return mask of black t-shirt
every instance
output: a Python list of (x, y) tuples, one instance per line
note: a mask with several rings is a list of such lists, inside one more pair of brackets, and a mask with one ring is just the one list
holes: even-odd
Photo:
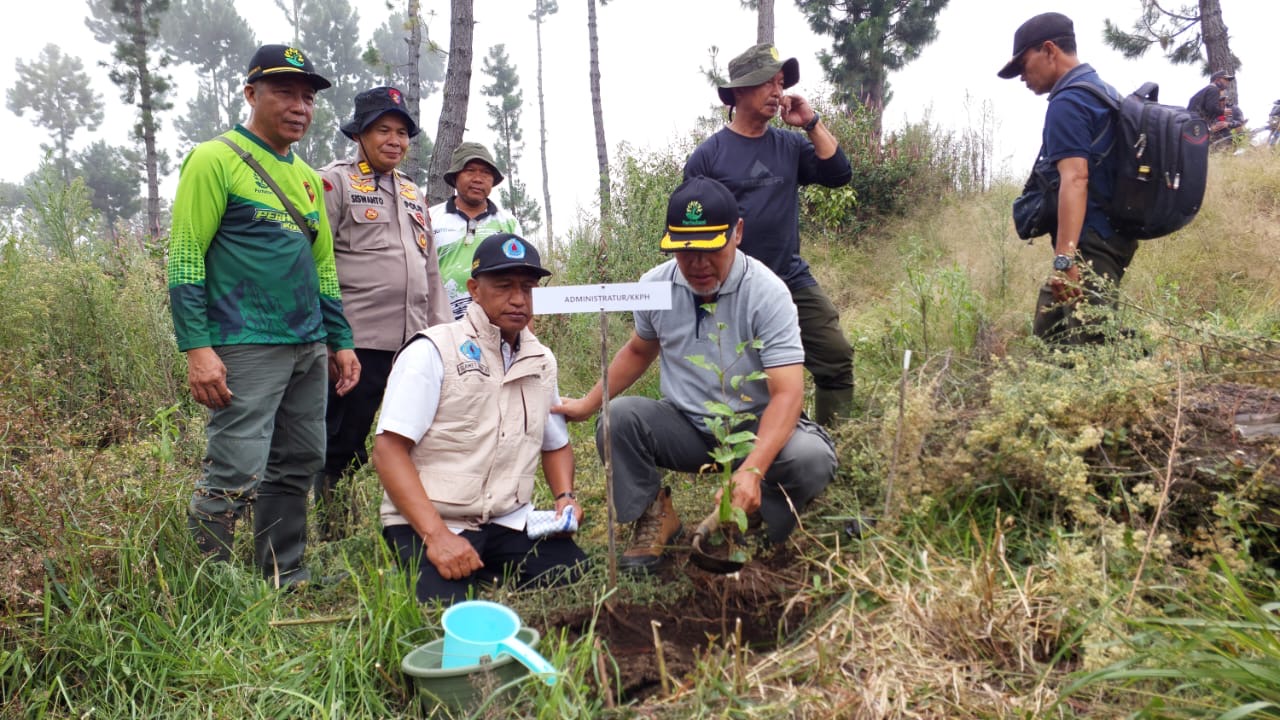
[(798, 186), (816, 183), (829, 187), (839, 187), (848, 183), (852, 175), (849, 161), (841, 149), (825, 160), (818, 160), (813, 145), (803, 133), (770, 127), (762, 137), (745, 137), (725, 127), (695, 148), (684, 168), (684, 177), (707, 176), (722, 182), (736, 197), (744, 224), (744, 235), (740, 249), (763, 263), (781, 277), (792, 291), (817, 284), (800, 254)]

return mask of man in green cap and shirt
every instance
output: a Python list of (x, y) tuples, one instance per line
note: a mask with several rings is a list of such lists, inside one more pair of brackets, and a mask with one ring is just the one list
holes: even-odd
[(251, 109), (248, 122), (194, 148), (183, 162), (173, 207), (168, 264), (168, 285), (176, 339), (186, 357), (192, 398), (211, 409), (203, 469), (188, 507), (188, 525), (200, 550), (218, 560), (230, 560), (236, 522), (252, 507), (256, 564), (274, 588), (295, 585), (310, 577), (302, 564), (306, 540), (308, 490), (324, 462), (327, 367), (332, 363), (337, 394), (342, 397), (359, 383), (360, 366), (342, 306), (329, 222), (324, 208), (321, 177), (291, 150), (311, 125), (317, 92), (331, 86), (299, 49), (283, 45), (263, 45), (250, 60), (243, 94)]
[(452, 155), (450, 168), (442, 177), (447, 184), (455, 189), (454, 197), (429, 209), (430, 222), (433, 228), (441, 275), (454, 319), (462, 319), (472, 299), (467, 289), (467, 280), (471, 278), (472, 262), (477, 244), (491, 235), (505, 233), (522, 236), (520, 225), (514, 217), (496, 205), (489, 197), (492, 189), (503, 181), (504, 177), (490, 153), (483, 145), (473, 142), (462, 142)]
[[(831, 188), (847, 185), (852, 175), (849, 162), (820, 117), (801, 95), (782, 93), (799, 81), (797, 59), (781, 60), (774, 46), (760, 43), (729, 61), (730, 80), (718, 88), (719, 97), (730, 109), (730, 123), (698, 146), (685, 164), (684, 179), (705, 175), (729, 187), (739, 204), (744, 224), (740, 250), (765, 264), (786, 283), (798, 311), (805, 366), (813, 376), (815, 388), (815, 421), (828, 426), (852, 411), (853, 351), (841, 327), (838, 311), (818, 285), (800, 251), (798, 186), (816, 183)], [(779, 129), (770, 124), (774, 117), (803, 132)]]

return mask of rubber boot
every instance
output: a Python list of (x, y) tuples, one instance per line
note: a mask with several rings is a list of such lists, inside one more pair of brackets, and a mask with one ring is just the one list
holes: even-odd
[(259, 494), (254, 502), (255, 560), (264, 578), (276, 589), (304, 582), (310, 579), (309, 573), (302, 565), (306, 542), (307, 500), (306, 495), (267, 495)]
[(326, 541), (339, 540), (346, 537), (348, 528), (348, 508), (342, 497), (346, 493), (338, 487), (344, 478), (350, 483), (350, 477), (342, 474), (323, 472), (316, 476), (314, 484), (315, 494), (315, 510), (320, 538)]
[(231, 560), (236, 518), (229, 515), (224, 518), (218, 519), (211, 518), (205, 519), (189, 513), (187, 518), (189, 530), (200, 553), (207, 557), (220, 562), (227, 562)]
[(827, 388), (815, 388), (814, 396), (815, 402), (815, 414), (814, 421), (827, 428), (831, 429), (842, 420), (851, 417), (853, 408), (852, 388), (831, 389)]

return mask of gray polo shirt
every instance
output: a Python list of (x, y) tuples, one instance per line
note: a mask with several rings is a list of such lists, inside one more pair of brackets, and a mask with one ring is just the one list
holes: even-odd
[[(682, 411), (699, 430), (706, 430), (703, 418), (709, 416), (703, 401), (724, 401), (736, 410), (761, 414), (770, 399), (765, 380), (743, 383), (737, 392), (728, 385), (730, 377), (770, 368), (803, 363), (804, 357), (795, 305), (786, 284), (763, 264), (737, 250), (731, 271), (715, 301), (715, 315), (707, 313), (672, 259), (645, 273), (640, 282), (671, 281), (673, 296), (672, 308), (667, 311), (635, 311), (635, 331), (641, 339), (660, 342), (660, 386), (663, 397)], [(715, 374), (691, 364), (686, 357), (702, 354), (709, 363), (726, 370), (725, 393), (719, 389)], [(758, 339), (764, 342), (760, 351), (745, 346), (740, 359), (734, 354), (738, 344)]]

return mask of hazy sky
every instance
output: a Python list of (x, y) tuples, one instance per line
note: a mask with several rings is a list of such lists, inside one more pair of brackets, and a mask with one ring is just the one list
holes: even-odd
[[(1021, 176), (1031, 164), (1038, 146), (1045, 103), (1016, 80), (999, 80), (995, 73), (1011, 56), (1013, 31), (1027, 17), (1048, 10), (1062, 10), (1074, 19), (1080, 55), (1123, 93), (1149, 79), (1160, 83), (1163, 102), (1180, 105), (1207, 82), (1197, 68), (1175, 67), (1156, 54), (1141, 61), (1127, 61), (1101, 43), (1104, 17), (1128, 25), (1138, 12), (1139, 0), (1077, 0), (1067, 3), (1038, 0), (953, 0), (939, 18), (940, 38), (904, 71), (890, 76), (893, 98), (886, 110), (885, 127), (892, 128), (928, 115), (936, 123), (953, 128), (976, 127), (985, 113), (996, 122), (995, 163), (1006, 175)], [(612, 160), (622, 142), (634, 147), (661, 147), (686, 134), (717, 99), (701, 74), (711, 45), (720, 46), (720, 65), (755, 42), (755, 19), (737, 0), (614, 0), (598, 10), (604, 118)], [(560, 0), (560, 11), (544, 25), (545, 73), (552, 200), (558, 234), (566, 231), (580, 208), (593, 216), (590, 206), (597, 180), (588, 76), (586, 1)], [(123, 107), (117, 90), (96, 63), (109, 56), (109, 49), (94, 40), (82, 21), (88, 12), (83, 0), (48, 0), (11, 6), (6, 13), (6, 38), (0, 45), (0, 87), (11, 88), (16, 78), (15, 59), (33, 60), (46, 43), (60, 44), (64, 52), (82, 59), (107, 105), (106, 121), (96, 133), (81, 131), (73, 143), (78, 149), (99, 138), (122, 145), (134, 120), (134, 109)], [(528, 17), (534, 0), (475, 0), (475, 55), (467, 137), (490, 144), (480, 62), (492, 44), (505, 43), (524, 88), (524, 157), (518, 169), (534, 197), (541, 201), (534, 28)], [(1244, 113), (1255, 127), (1263, 123), (1272, 101), (1280, 97), (1272, 46), (1280, 18), (1280, 3), (1273, 0), (1221, 0), (1234, 51), (1244, 63), (1237, 78)], [(802, 80), (793, 90), (813, 98), (826, 93), (816, 55), (830, 40), (813, 35), (794, 3), (778, 0), (776, 43), (783, 56), (799, 58)], [(51, 142), (46, 131), (4, 109), (0, 114), (11, 157), (0, 172), (0, 178), (16, 183), (39, 164), (41, 142)], [(260, 42), (284, 42), (291, 35), (284, 17), (269, 0), (236, 0)], [(448, 2), (423, 0), (424, 10), (438, 13), (428, 21), (431, 38), (447, 45)], [(361, 3), (362, 44), (385, 16), (384, 0)], [(434, 136), (440, 101), (439, 94), (424, 103), (421, 124)], [(183, 111), (194, 86), (180, 75), (174, 113)], [(176, 150), (176, 136), (167, 122), (161, 145)], [(324, 48), (302, 48), (324, 67)], [(165, 180), (164, 194), (172, 196), (177, 169)]]

